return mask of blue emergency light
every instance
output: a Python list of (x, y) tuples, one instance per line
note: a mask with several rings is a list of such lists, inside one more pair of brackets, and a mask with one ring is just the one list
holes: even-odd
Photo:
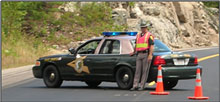
[(137, 34), (137, 32), (103, 32), (102, 34), (105, 36), (112, 36), (123, 35), (136, 36)]

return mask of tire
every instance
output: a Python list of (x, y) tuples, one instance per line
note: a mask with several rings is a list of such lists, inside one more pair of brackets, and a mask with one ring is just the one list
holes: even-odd
[(45, 85), (49, 88), (56, 88), (60, 87), (63, 81), (62, 79), (61, 81), (60, 75), (58, 71), (54, 65), (50, 65), (46, 67), (43, 72), (43, 78)]
[(164, 89), (168, 90), (173, 88), (177, 85), (178, 81), (179, 80), (166, 80), (162, 83), (164, 83)]
[(102, 81), (85, 81), (86, 84), (90, 87), (94, 88), (98, 87), (99, 84), (100, 86), (101, 82)]
[(132, 87), (133, 83), (134, 76), (132, 70), (130, 68), (123, 66), (124, 67), (120, 67), (117, 71), (115, 75), (116, 80), (117, 84), (119, 87), (119, 88), (124, 89), (130, 89)]

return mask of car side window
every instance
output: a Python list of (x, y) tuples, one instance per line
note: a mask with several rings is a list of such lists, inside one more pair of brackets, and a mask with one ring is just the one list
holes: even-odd
[(91, 41), (86, 44), (82, 45), (83, 46), (79, 48), (77, 52), (77, 54), (94, 54), (97, 47), (100, 42), (100, 40), (93, 40), (95, 41)]
[(118, 40), (106, 40), (103, 44), (99, 53), (100, 54), (120, 54), (120, 41)]
[(136, 40), (134, 39), (132, 39), (131, 41), (130, 39), (132, 47), (134, 48), (136, 44)]

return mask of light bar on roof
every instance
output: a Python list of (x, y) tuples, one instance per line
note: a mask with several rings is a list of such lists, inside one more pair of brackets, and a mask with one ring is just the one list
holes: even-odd
[(105, 36), (112, 36), (123, 35), (136, 36), (137, 34), (137, 32), (103, 32), (102, 34)]

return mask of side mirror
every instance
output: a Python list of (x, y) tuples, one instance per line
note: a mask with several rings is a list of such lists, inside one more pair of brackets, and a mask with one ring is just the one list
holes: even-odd
[(71, 54), (75, 54), (75, 52), (76, 52), (74, 48), (70, 48), (69, 51)]

